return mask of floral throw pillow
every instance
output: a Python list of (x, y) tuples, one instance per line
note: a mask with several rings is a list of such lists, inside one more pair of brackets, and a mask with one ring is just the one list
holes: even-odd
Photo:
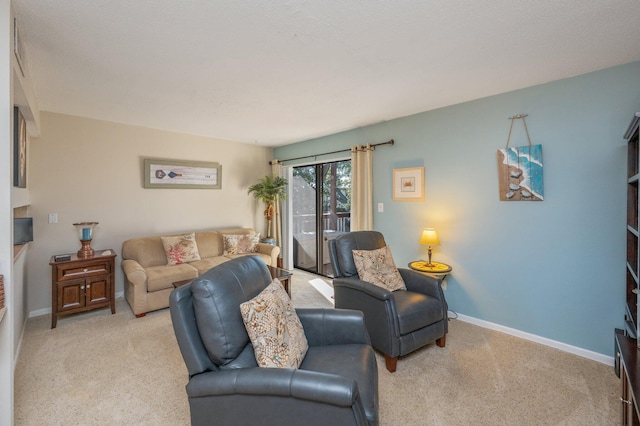
[(161, 237), (167, 260), (167, 265), (170, 266), (199, 260), (201, 259), (199, 254), (195, 238), (195, 233), (187, 234), (175, 236)]
[(282, 284), (275, 278), (261, 293), (254, 298), (240, 305), (241, 315), (254, 350), (257, 363), (260, 367), (279, 368), (299, 368), (308, 349), (308, 343), (301, 323)]
[(241, 235), (229, 234), (223, 234), (224, 248), (223, 255), (230, 255), (239, 254), (254, 253), (258, 251), (257, 245), (261, 234), (245, 234)]
[(398, 270), (395, 265), (391, 252), (388, 246), (374, 250), (353, 250), (354, 263), (360, 279), (391, 291), (402, 290), (406, 290), (405, 284)]

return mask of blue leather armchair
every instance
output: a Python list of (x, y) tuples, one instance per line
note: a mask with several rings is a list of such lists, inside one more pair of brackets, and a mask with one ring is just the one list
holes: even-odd
[(342, 235), (328, 242), (334, 275), (335, 308), (357, 309), (364, 313), (365, 321), (373, 346), (384, 354), (387, 369), (391, 372), (395, 372), (398, 358), (435, 341), (438, 347), (444, 347), (448, 329), (447, 304), (441, 286), (441, 278), (425, 275), (409, 269), (398, 268), (408, 290), (391, 292), (373, 284), (361, 280), (355, 267), (352, 250), (373, 250), (384, 247), (386, 243), (382, 234), (376, 231), (358, 231)]
[(262, 368), (257, 366), (252, 346), (242, 320), (239, 305), (260, 293), (272, 280), (268, 270), (261, 260), (250, 255), (226, 262), (213, 268), (191, 283), (178, 288), (170, 294), (170, 309), (175, 334), (189, 374), (189, 381), (186, 387), (193, 425), (328, 425), (378, 425), (378, 381), (376, 359), (366, 330), (361, 312), (335, 309), (300, 309), (296, 311), (302, 323), (309, 348), (299, 369)]

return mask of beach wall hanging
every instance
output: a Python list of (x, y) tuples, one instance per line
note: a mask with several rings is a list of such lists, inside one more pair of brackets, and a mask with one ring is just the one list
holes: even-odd
[[(509, 118), (511, 122), (506, 147), (497, 151), (499, 186), (500, 201), (542, 201), (544, 197), (543, 178), (542, 145), (531, 145), (525, 118), (528, 114), (519, 114)], [(528, 142), (528, 146), (509, 147), (510, 139), (514, 121), (520, 118), (523, 122)]]

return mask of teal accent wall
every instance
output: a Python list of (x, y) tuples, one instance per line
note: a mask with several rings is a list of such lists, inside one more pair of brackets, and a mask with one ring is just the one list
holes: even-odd
[[(434, 250), (433, 259), (453, 266), (445, 294), (451, 309), (459, 313), (613, 357), (613, 335), (615, 327), (623, 327), (625, 274), (626, 180), (626, 146), (623, 135), (634, 113), (640, 110), (640, 61), (629, 64), (397, 119), (341, 133), (276, 148), (274, 158), (283, 159), (394, 139), (395, 146), (381, 146), (374, 152), (374, 206), (384, 202), (384, 213), (374, 212), (374, 228), (383, 233), (398, 266), (406, 266), (410, 261), (427, 257), (425, 248), (417, 243), (422, 227), (435, 227), (442, 243)], [(500, 202), (498, 193), (497, 150), (506, 146), (510, 117), (525, 112), (532, 144), (542, 144), (544, 167), (544, 202)], [(392, 169), (413, 166), (425, 166), (425, 202), (392, 202)], [(526, 145), (527, 141), (522, 120), (517, 120), (514, 125), (510, 146)]]

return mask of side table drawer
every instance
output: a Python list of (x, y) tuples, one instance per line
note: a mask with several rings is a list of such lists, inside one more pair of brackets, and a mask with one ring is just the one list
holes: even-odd
[(83, 278), (95, 275), (110, 274), (111, 272), (111, 263), (108, 259), (104, 261), (99, 261), (82, 263), (80, 264), (76, 263), (68, 265), (62, 265), (57, 268), (57, 280), (60, 281)]

